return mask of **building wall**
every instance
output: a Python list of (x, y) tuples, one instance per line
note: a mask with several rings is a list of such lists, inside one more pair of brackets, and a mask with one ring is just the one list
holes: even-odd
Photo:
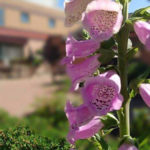
[[(9, 28), (13, 28), (21, 30), (25, 30), (45, 33), (52, 34), (56, 34), (54, 35), (60, 34), (65, 36), (68, 35), (69, 32), (73, 32), (77, 30), (79, 27), (79, 25), (75, 25), (74, 27), (70, 28), (66, 28), (64, 25), (64, 15), (63, 11), (56, 9), (48, 8), (40, 6), (30, 3), (19, 0), (0, 0), (0, 8), (3, 8), (4, 10), (5, 18), (5, 22), (4, 26)], [(30, 19), (28, 23), (23, 23), (21, 20), (21, 13), (23, 12), (28, 13)], [(55, 24), (54, 28), (50, 27), (49, 24), (49, 19), (53, 19), (55, 20)]]
[(40, 32), (49, 32), (53, 29), (49, 29), (47, 28), (48, 24), (48, 20), (47, 17), (41, 16), (39, 16), (35, 14), (29, 14), (30, 18), (30, 19), (29, 23), (23, 23), (21, 20), (21, 11), (11, 9), (7, 8), (5, 10), (5, 27), (18, 29), (21, 30), (30, 30)]
[[(0, 9), (4, 10), (4, 24), (0, 26), (0, 38), (1, 36), (0, 43), (1, 45), (8, 44), (4, 47), (7, 52), (5, 56), (4, 55), (6, 62), (6, 64), (9, 64), (11, 57), (9, 57), (10, 49), (10, 45), (12, 46), (12, 50), (16, 48), (16, 53), (18, 52), (18, 42), (20, 42), (16, 39), (22, 39), (20, 49), (19, 49), (24, 56), (25, 57), (29, 55), (31, 51), (34, 53), (38, 50), (43, 48), (44, 45), (46, 40), (49, 36), (54, 38), (57, 34), (58, 35), (65, 37), (70, 33), (75, 32), (81, 28), (80, 24), (76, 24), (76, 25), (70, 28), (68, 28), (64, 26), (64, 22), (65, 16), (63, 11), (61, 10), (46, 7), (23, 1), (24, 0), (0, 0)], [(21, 19), (22, 12), (23, 13), (27, 13), (29, 16), (29, 22), (24, 23)], [(50, 27), (49, 24), (49, 19), (54, 19), (55, 23), (54, 27)], [(13, 47), (14, 41), (16, 46), (14, 46)], [(5, 37), (5, 41), (4, 42), (3, 37)], [(16, 54), (16, 58), (17, 57), (20, 56)], [(1, 13), (0, 16), (1, 18)]]
[(43, 47), (45, 43), (45, 41), (43, 40), (29, 39), (31, 40), (27, 40), (29, 41), (24, 45), (23, 50), (24, 48), (24, 55), (25, 57), (29, 56), (29, 55), (32, 50), (32, 53), (34, 53), (39, 50), (43, 49)]

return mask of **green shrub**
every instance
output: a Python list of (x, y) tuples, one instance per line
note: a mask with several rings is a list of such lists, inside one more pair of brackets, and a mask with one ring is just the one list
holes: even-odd
[(140, 144), (140, 150), (149, 150), (150, 148), (150, 135), (148, 134), (150, 130), (150, 112), (149, 108), (141, 108), (139, 109), (134, 109), (133, 114), (134, 119), (133, 119), (131, 128), (132, 134), (134, 137), (138, 137), (138, 141)]
[(134, 116), (132, 123), (132, 127), (131, 125), (132, 129), (132, 135), (136, 137), (144, 136), (148, 135), (147, 134), (150, 130), (150, 117), (149, 113), (150, 115), (150, 110), (147, 108), (141, 108), (137, 109), (134, 109), (133, 114), (133, 118)]
[(58, 139), (54, 141), (55, 140), (50, 140), (49, 138), (45, 137), (38, 136), (33, 133), (29, 128), (19, 127), (18, 128), (6, 130), (0, 132), (0, 150), (69, 150), (70, 146), (69, 145), (66, 141), (65, 139)]

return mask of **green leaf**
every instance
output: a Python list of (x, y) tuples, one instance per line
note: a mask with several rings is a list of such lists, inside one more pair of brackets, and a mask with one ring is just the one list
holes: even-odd
[(105, 73), (105, 72), (110, 70), (114, 70), (119, 74), (118, 68), (116, 66), (112, 65), (108, 65), (105, 67), (101, 67), (98, 69), (100, 73)]
[(110, 38), (110, 39), (101, 43), (101, 48), (105, 49), (109, 49), (113, 47), (113, 45), (114, 47), (116, 43), (114, 39), (115, 38)]
[(135, 91), (137, 93), (138, 93), (138, 89), (140, 84), (144, 82), (148, 82), (150, 81), (146, 78), (148, 77), (150, 73), (150, 69), (147, 69), (144, 73), (140, 74), (137, 78), (131, 81), (130, 82), (129, 87)]
[[(99, 150), (103, 150), (101, 144), (98, 139), (99, 139), (99, 134), (94, 135), (92, 138), (89, 139), (91, 143), (92, 141), (93, 143), (97, 148)], [(98, 138), (97, 139), (97, 137), (98, 137)]]
[[(123, 0), (116, 0), (116, 2), (120, 2), (123, 3), (125, 1)], [(131, 2), (131, 0), (128, 0), (128, 2)]]
[(40, 150), (69, 150), (70, 148), (70, 146), (65, 139), (53, 139), (53, 140), (46, 137), (42, 137), (37, 135), (27, 127), (19, 127), (15, 128), (11, 128), (3, 131), (0, 131), (0, 150), (35, 150), (39, 149)]
[(103, 137), (102, 137), (97, 134), (94, 136), (96, 141), (99, 143), (100, 143), (102, 149), (99, 150), (111, 150), (107, 143), (106, 142)]
[(134, 59), (133, 62), (132, 60), (128, 66), (128, 71), (127, 69), (128, 73), (128, 78), (129, 82), (130, 82), (135, 79), (138, 78), (142, 73), (143, 75), (143, 72), (147, 71), (149, 68), (150, 67), (146, 64), (141, 62), (141, 61)]
[(149, 21), (150, 17), (150, 6), (144, 8), (142, 8), (134, 12), (131, 16), (131, 18), (136, 17), (142, 17), (144, 19), (148, 19)]
[(149, 140), (149, 137), (146, 138), (141, 142), (139, 146), (140, 146), (140, 148), (147, 144)]
[(83, 28), (82, 35), (85, 40), (88, 40), (90, 37), (89, 33), (84, 29)]
[(123, 144), (124, 143), (126, 143), (134, 145), (138, 148), (138, 143), (137, 139), (132, 137), (128, 135), (124, 135), (119, 144), (119, 146)]
[(103, 64), (107, 64), (108, 63), (114, 58), (115, 54), (113, 50), (107, 49), (100, 49), (100, 56), (99, 61)]
[(101, 145), (103, 149), (104, 150), (110, 150), (110, 148), (104, 139), (101, 137), (100, 140)]
[(127, 59), (129, 60), (133, 58), (137, 53), (139, 49), (137, 48), (132, 48), (134, 49), (130, 49), (127, 54)]
[(131, 99), (135, 97), (137, 93), (136, 91), (132, 89), (129, 95), (130, 99)]
[[(138, 78), (133, 80), (132, 80), (129, 85), (129, 86), (133, 91), (134, 89), (134, 93), (138, 93), (139, 89), (138, 91), (139, 85), (145, 80), (142, 78)], [(131, 94), (133, 94), (132, 92)]]
[(139, 146), (140, 150), (145, 150), (150, 148), (150, 136), (148, 135), (149, 136), (144, 137), (146, 136), (142, 137), (142, 141), (141, 138), (140, 136), (140, 140), (139, 138), (140, 142)]
[[(123, 3), (125, 1), (121, 0), (114, 0), (117, 2), (122, 2)], [(128, 0), (128, 2), (131, 2), (131, 0)]]
[(113, 115), (113, 114), (109, 113), (106, 115), (101, 117), (101, 121), (103, 122), (104, 126), (103, 130), (104, 129), (111, 129), (113, 127), (117, 127), (119, 123), (118, 119)]
[(144, 83), (149, 83), (150, 85), (150, 79), (146, 79), (145, 78)]
[[(114, 0), (117, 2), (122, 2), (123, 4), (122, 0)], [(131, 2), (131, 0), (128, 0), (128, 2)]]
[(112, 128), (110, 129), (106, 130), (108, 129), (104, 130), (103, 129), (104, 134), (103, 138), (104, 137), (108, 135), (115, 129), (117, 128)]
[(102, 73), (106, 72), (106, 67), (100, 67), (99, 70), (100, 73)]

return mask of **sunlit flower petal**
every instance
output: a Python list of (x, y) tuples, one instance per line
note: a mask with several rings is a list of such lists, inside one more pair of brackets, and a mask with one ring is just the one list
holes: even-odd
[(121, 81), (119, 76), (115, 71), (111, 70), (108, 71), (100, 75), (101, 77), (105, 77), (109, 79), (114, 81), (117, 85), (119, 90), (118, 91), (122, 90), (121, 89)]
[(122, 144), (118, 150), (138, 150), (138, 148), (131, 144)]
[(88, 5), (85, 13), (83, 19), (83, 25), (86, 30), (90, 33), (91, 37), (97, 40), (101, 41), (108, 40), (111, 36), (119, 31), (121, 27), (123, 18), (122, 13), (122, 8), (120, 4), (115, 2), (111, 0), (95, 0), (88, 4)]
[(85, 124), (91, 120), (94, 116), (94, 114), (90, 108), (83, 104), (77, 107), (72, 106), (72, 104), (68, 101), (65, 108), (66, 115), (69, 121), (70, 126), (75, 127), (75, 126), (79, 126), (83, 124)]
[(94, 118), (86, 124), (78, 127), (79, 128), (74, 128), (70, 127), (70, 130), (67, 137), (68, 140), (71, 144), (75, 144), (75, 141), (79, 139), (86, 139), (91, 137), (97, 133), (103, 126), (102, 122), (101, 122), (99, 117), (96, 117)]
[(76, 40), (71, 36), (70, 35), (67, 39), (66, 46), (66, 56), (63, 60), (64, 65), (65, 64), (69, 62), (71, 63), (73, 61), (77, 58), (80, 58), (88, 56), (95, 52), (100, 46), (99, 42), (96, 41), (91, 39), (91, 40), (78, 41)]
[(123, 97), (120, 93), (119, 95), (117, 95), (115, 99), (112, 101), (112, 105), (110, 110), (112, 111), (115, 110), (119, 110), (121, 108), (123, 101)]
[(87, 6), (88, 3), (92, 1), (93, 0), (69, 0), (71, 1), (66, 1), (65, 4), (65, 11), (66, 17), (65, 22), (66, 26), (70, 26), (72, 25), (81, 19), (82, 15), (82, 14), (85, 10)]
[(114, 72), (110, 72), (103, 74), (96, 77), (89, 78), (85, 83), (83, 88), (82, 89), (82, 93), (85, 104), (89, 105), (90, 108), (91, 106), (94, 112), (95, 110), (96, 115), (105, 115), (109, 112), (113, 110), (117, 110), (121, 108), (123, 102), (123, 98), (120, 94), (120, 87), (121, 87), (120, 83), (117, 83), (110, 77), (115, 76), (113, 75), (120, 77), (116, 74), (111, 74)]
[(144, 101), (147, 105), (148, 106), (150, 107), (150, 84), (142, 83), (144, 84), (140, 84), (139, 90), (140, 94)]
[(84, 82), (85, 81), (90, 77), (93, 75), (93, 74), (97, 69), (100, 65), (100, 62), (98, 60), (99, 55), (94, 55), (96, 56), (92, 56), (88, 58), (84, 59), (78, 63), (74, 64), (67, 64), (66, 67), (67, 73), (71, 79), (72, 81), (72, 85), (71, 90), (75, 90), (78, 89), (79, 85), (80, 82)]
[(144, 44), (147, 50), (150, 50), (150, 23), (149, 23), (142, 21), (137, 21), (134, 25), (134, 29), (138, 37), (142, 44)]

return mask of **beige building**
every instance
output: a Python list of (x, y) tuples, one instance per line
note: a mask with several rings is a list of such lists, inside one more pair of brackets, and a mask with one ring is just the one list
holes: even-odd
[(80, 27), (80, 25), (77, 25), (71, 28), (66, 28), (64, 25), (64, 15), (63, 11), (56, 9), (46, 7), (34, 4), (20, 0), (0, 0), (0, 60), (7, 64), (12, 59), (19, 57), (27, 56), (31, 50), (33, 52), (42, 48), (48, 36), (61, 35), (59, 36), (65, 37), (71, 32), (76, 32)]

